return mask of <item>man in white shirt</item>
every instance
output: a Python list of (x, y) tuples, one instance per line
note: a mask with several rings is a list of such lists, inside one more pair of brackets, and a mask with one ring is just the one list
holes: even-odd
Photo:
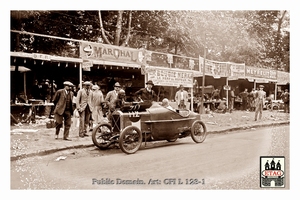
[(176, 93), (175, 96), (175, 100), (179, 108), (181, 102), (183, 101), (183, 103), (186, 107), (188, 100), (188, 92), (184, 90), (184, 87), (181, 83), (180, 88)]
[(263, 106), (265, 101), (266, 96), (266, 92), (264, 91), (263, 90), (264, 86), (263, 85), (259, 85), (259, 91), (256, 92), (255, 107), (255, 121), (257, 121), (257, 117), (259, 113), (259, 119), (261, 119), (262, 115)]

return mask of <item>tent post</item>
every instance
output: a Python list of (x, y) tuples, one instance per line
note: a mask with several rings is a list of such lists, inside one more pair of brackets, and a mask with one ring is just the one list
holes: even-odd
[(274, 96), (274, 100), (277, 100), (277, 82), (275, 82), (275, 89)]
[[(228, 99), (229, 93), (228, 95), (228, 90), (226, 90), (226, 104), (228, 109)], [(226, 86), (228, 86), (228, 77), (226, 77)]]
[[(27, 101), (26, 87), (26, 72), (24, 72), (24, 92), (25, 100)], [(26, 101), (26, 103), (27, 103), (27, 102)]]
[(191, 111), (195, 111), (193, 109), (193, 93), (194, 93), (193, 89), (193, 85), (192, 84), (191, 91)]
[(82, 63), (79, 63), (79, 86), (81, 90), (82, 88)]

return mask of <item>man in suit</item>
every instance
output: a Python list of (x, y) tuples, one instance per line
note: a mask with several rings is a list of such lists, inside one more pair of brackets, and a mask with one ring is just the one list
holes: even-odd
[(257, 91), (255, 97), (256, 97), (255, 100), (255, 121), (257, 121), (258, 114), (260, 114), (259, 117), (260, 120), (262, 116), (262, 114), (263, 106), (265, 102), (266, 94), (265, 90), (264, 92), (263, 90), (264, 86), (263, 85), (259, 85), (259, 91)]
[(115, 108), (114, 107), (114, 103), (117, 98), (119, 92), (121, 88), (121, 84), (120, 86), (119, 82), (116, 82), (114, 85), (114, 90), (109, 91), (106, 96), (105, 99), (105, 101), (109, 109), (108, 110), (108, 119), (111, 123), (112, 113), (113, 112)]
[[(177, 104), (179, 109), (183, 107), (181, 106), (186, 107), (188, 100), (188, 92), (184, 90), (184, 89), (183, 85), (180, 85), (180, 89), (176, 92), (175, 96), (175, 100)], [(181, 102), (183, 101), (183, 106)]]
[(146, 82), (146, 87), (144, 88), (142, 88), (136, 92), (135, 93), (136, 96), (142, 101), (148, 101), (150, 102), (155, 101), (155, 97), (157, 97), (157, 96), (153, 89), (152, 89), (154, 85), (155, 84), (151, 81), (153, 80), (150, 80)]
[(89, 136), (87, 133), (87, 129), (89, 126), (91, 115), (93, 110), (92, 97), (92, 92), (90, 89), (91, 84), (89, 81), (85, 81), (83, 84), (83, 88), (78, 91), (76, 99), (76, 109), (78, 110), (79, 114), (79, 137)]
[(73, 85), (71, 82), (67, 81), (63, 82), (64, 88), (57, 91), (55, 94), (53, 102), (55, 107), (54, 112), (55, 121), (56, 129), (55, 136), (56, 134), (56, 139), (58, 139), (58, 135), (62, 126), (63, 120), (64, 122), (64, 130), (63, 139), (68, 141), (72, 140), (68, 138), (69, 136), (69, 132), (72, 121), (71, 117), (72, 117), (73, 110), (72, 103), (73, 93), (71, 89)]

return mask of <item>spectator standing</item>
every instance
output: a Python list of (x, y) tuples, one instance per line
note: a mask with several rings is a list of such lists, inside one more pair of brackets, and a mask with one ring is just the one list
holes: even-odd
[(107, 104), (108, 108), (108, 116), (107, 116), (109, 121), (111, 122), (112, 114), (114, 110), (114, 102), (117, 98), (118, 92), (119, 92), (121, 88), (121, 84), (120, 86), (119, 82), (116, 82), (114, 85), (114, 90), (109, 91), (106, 96), (105, 99), (105, 103)]
[(39, 86), (38, 80), (35, 80), (34, 84), (32, 88), (32, 98), (35, 99), (41, 99), (41, 90), (42, 86), (40, 84)]
[(238, 95), (241, 97), (242, 101), (242, 108), (243, 110), (247, 110), (248, 98), (249, 95), (248, 90), (246, 87), (245, 90)]
[(175, 97), (176, 104), (178, 105), (178, 108), (186, 108), (186, 106), (188, 101), (189, 95), (188, 97), (188, 93), (185, 89), (184, 91), (184, 88), (182, 84), (178, 87), (181, 88), (176, 92)]
[(150, 101), (150, 102), (154, 101), (157, 96), (152, 88), (153, 88), (154, 84), (152, 81), (153, 80), (150, 80), (146, 82), (146, 87), (144, 88), (142, 88), (136, 92), (135, 93), (136, 97), (137, 95), (138, 97), (141, 101)]
[(249, 94), (249, 103), (250, 111), (255, 111), (255, 99), (256, 93), (257, 91), (253, 88), (251, 92)]
[(285, 92), (281, 94), (281, 98), (284, 103), (284, 107), (285, 113), (289, 113), (290, 96), (289, 91), (288, 93), (288, 89), (285, 89)]
[(85, 81), (83, 84), (83, 88), (78, 91), (76, 99), (76, 107), (79, 113), (79, 137), (81, 137), (88, 136), (87, 131), (88, 126), (89, 126), (91, 115), (93, 109), (92, 100), (92, 90), (91, 92), (90, 87), (91, 83), (89, 81)]
[(230, 94), (229, 109), (229, 110), (231, 114), (234, 108), (234, 104), (236, 96), (235, 93), (235, 88), (232, 88), (231, 92), (230, 90)]
[(212, 92), (212, 99), (214, 99), (219, 100), (220, 98), (220, 91), (218, 88), (216, 89)]
[(72, 103), (73, 93), (70, 88), (74, 85), (71, 82), (67, 81), (63, 82), (64, 88), (57, 91), (55, 94), (53, 102), (55, 107), (54, 112), (56, 130), (55, 134), (57, 139), (64, 120), (64, 130), (63, 139), (69, 141), (70, 141), (69, 136), (69, 132), (72, 121), (72, 117), (73, 111)]
[(259, 85), (259, 91), (257, 91), (255, 97), (256, 95), (255, 102), (255, 121), (257, 121), (257, 117), (259, 113), (259, 119), (261, 119), (262, 115), (263, 106), (265, 101), (266, 96), (266, 92), (264, 91), (263, 90), (264, 86), (263, 85)]
[(103, 94), (98, 85), (93, 85), (92, 88), (92, 99), (93, 109), (92, 114), (93, 124), (96, 125), (100, 123), (103, 119), (102, 105), (104, 102), (104, 98)]

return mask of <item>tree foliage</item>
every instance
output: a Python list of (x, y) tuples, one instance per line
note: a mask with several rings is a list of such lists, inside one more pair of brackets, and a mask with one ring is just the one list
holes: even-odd
[[(137, 10), (119, 10), (117, 11), (11, 11), (11, 29), (79, 40), (84, 40), (134, 48), (145, 48), (149, 50), (192, 57), (203, 56), (205, 47), (207, 47), (207, 58), (212, 60), (242, 63), (252, 66), (265, 67), (289, 71), (289, 11), (191, 11), (179, 10), (175, 11), (167, 10), (148, 10), (143, 11)], [(52, 38), (39, 37), (27, 35), (16, 36), (16, 34), (12, 34), (11, 51), (39, 52), (57, 55), (78, 56), (77, 50), (78, 46), (77, 42), (59, 40)]]

